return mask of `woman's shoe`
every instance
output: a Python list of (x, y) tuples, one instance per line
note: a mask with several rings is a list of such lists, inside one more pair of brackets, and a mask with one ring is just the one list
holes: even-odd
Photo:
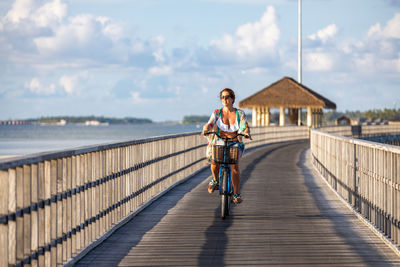
[(235, 204), (239, 204), (243, 202), (243, 199), (242, 199), (240, 194), (235, 194), (233, 197), (233, 201)]
[(208, 185), (208, 191), (211, 195), (218, 187), (218, 182), (214, 180), (211, 180)]

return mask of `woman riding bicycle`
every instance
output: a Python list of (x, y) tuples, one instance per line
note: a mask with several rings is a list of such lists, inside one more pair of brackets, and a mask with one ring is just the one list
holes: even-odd
[[(220, 133), (221, 137), (227, 137), (231, 138), (238, 134), (244, 134), (246, 137), (251, 139), (250, 131), (245, 114), (242, 110), (234, 108), (233, 104), (235, 101), (235, 95), (233, 89), (226, 88), (221, 91), (219, 95), (223, 105), (223, 108), (214, 110), (207, 124), (204, 125), (202, 134), (205, 135), (206, 132), (213, 130)], [(213, 177), (208, 186), (208, 191), (211, 195), (218, 185), (218, 177), (220, 165), (213, 162), (212, 155), (212, 146), (223, 143), (221, 139), (215, 135), (210, 135), (207, 149), (207, 159), (211, 164), (211, 169)], [(238, 160), (237, 164), (231, 164), (231, 174), (234, 194), (233, 201), (236, 205), (243, 201), (239, 192), (240, 179), (239, 162)], [(239, 149), (239, 157), (243, 154), (244, 148), (244, 144), (241, 139), (241, 137), (237, 137), (230, 142), (230, 146), (237, 146)]]

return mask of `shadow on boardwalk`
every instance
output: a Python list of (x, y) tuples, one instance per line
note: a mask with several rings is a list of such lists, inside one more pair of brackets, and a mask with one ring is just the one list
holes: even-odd
[(233, 208), (231, 217), (223, 221), (219, 218), (219, 194), (208, 195), (206, 189), (210, 173), (208, 169), (177, 187), (147, 208), (79, 262), (77, 266), (248, 266), (282, 266), (286, 265), (299, 266), (322, 265), (349, 266), (381, 266), (400, 265), (400, 258), (355, 217), (313, 172), (310, 162), (310, 154), (307, 150), (308, 142), (269, 145), (252, 152), (242, 159), (242, 177), (241, 190), (245, 201), (240, 205)]

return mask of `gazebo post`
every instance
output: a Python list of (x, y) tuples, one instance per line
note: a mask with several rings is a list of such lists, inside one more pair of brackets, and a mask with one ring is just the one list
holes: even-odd
[(265, 107), (261, 107), (260, 110), (261, 111), (260, 114), (261, 115), (260, 118), (261, 116), (260, 121), (260, 126), (265, 126)]
[(257, 107), (253, 107), (252, 118), (252, 126), (255, 127), (257, 126)]
[(257, 126), (261, 126), (260, 120), (261, 121), (260, 107), (257, 107)]
[(270, 126), (270, 111), (269, 107), (266, 107), (266, 112), (265, 121), (266, 119), (265, 124), (266, 126)]
[(300, 126), (301, 126), (301, 113), (302, 109), (300, 107), (298, 110), (298, 121), (297, 125)]
[(285, 126), (285, 107), (282, 107), (281, 105), (280, 110), (279, 125), (280, 126)]
[(311, 107), (307, 107), (307, 126), (310, 127), (312, 126), (312, 111)]

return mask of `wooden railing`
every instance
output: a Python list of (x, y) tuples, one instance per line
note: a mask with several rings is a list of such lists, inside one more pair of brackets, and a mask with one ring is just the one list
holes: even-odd
[[(190, 133), (117, 143), (32, 155), (0, 161), (0, 266), (31, 264), (33, 266), (54, 266), (72, 262), (88, 250), (92, 244), (98, 242), (151, 199), (185, 178), (205, 167), (205, 151), (206, 139), (198, 133)], [(308, 127), (260, 127), (251, 129), (254, 140), (246, 143), (247, 148), (255, 147), (266, 144), (308, 138)]]
[(275, 127), (269, 126), (271, 127), (257, 127), (251, 128), (251, 133), (254, 140), (251, 141), (244, 139), (245, 145), (246, 143), (246, 148), (251, 148), (264, 145), (266, 144), (282, 142), (298, 140), (304, 140), (309, 138), (309, 128), (306, 126), (295, 126)]
[[(400, 245), (400, 147), (382, 144), (330, 134), (318, 130), (312, 129), (310, 139), (313, 162), (317, 169), (332, 187), (337, 191), (340, 196), (351, 204), (362, 216), (368, 220), (394, 243), (398, 246)], [(363, 126), (362, 133), (366, 133), (366, 135), (378, 134), (382, 134), (387, 132), (400, 134), (400, 130), (398, 126), (373, 127)]]

